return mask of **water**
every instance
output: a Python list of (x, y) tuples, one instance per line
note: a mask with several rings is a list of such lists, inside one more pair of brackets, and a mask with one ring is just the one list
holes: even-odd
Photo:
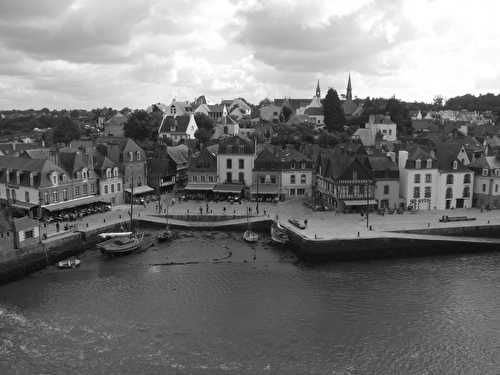
[[(500, 255), (489, 255), (346, 263), (312, 266), (297, 263), (287, 252), (262, 243), (255, 246), (244, 244), (237, 233), (184, 234), (183, 238), (140, 254), (109, 260), (94, 251), (82, 256), (82, 266), (76, 270), (58, 270), (52, 267), (16, 282), (0, 287), (0, 374), (449, 374), (498, 374), (500, 367)], [(199, 264), (171, 266), (153, 264), (200, 260)]]

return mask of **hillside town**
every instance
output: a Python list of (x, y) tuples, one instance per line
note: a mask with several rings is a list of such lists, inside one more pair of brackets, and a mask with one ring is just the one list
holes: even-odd
[(67, 222), (88, 215), (97, 215), (131, 202), (138, 204), (160, 200), (167, 193), (182, 201), (231, 202), (266, 202), (273, 204), (294, 200), (314, 211), (334, 211), (338, 213), (394, 213), (477, 208), (488, 210), (500, 208), (500, 129), (493, 111), (450, 110), (438, 97), (433, 105), (404, 104), (396, 99), (359, 99), (353, 96), (353, 84), (349, 75), (344, 95), (332, 89), (323, 98), (320, 82), (316, 82), (311, 98), (265, 99), (256, 106), (241, 98), (212, 102), (202, 95), (192, 101), (173, 99), (170, 104), (154, 103), (144, 110), (114, 109), (58, 111), (3, 111), (0, 115), (0, 200), (3, 214), (1, 232), (2, 239), (18, 232), (16, 246), (39, 239), (39, 223)]

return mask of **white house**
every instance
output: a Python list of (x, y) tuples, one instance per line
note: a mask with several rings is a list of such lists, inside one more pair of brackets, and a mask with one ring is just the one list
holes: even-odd
[(232, 183), (239, 184), (249, 187), (252, 185), (252, 171), (254, 167), (255, 151), (254, 146), (250, 140), (240, 136), (233, 136), (221, 139), (217, 156), (217, 168), (218, 180), (223, 183), (230, 184)]
[(438, 164), (433, 151), (428, 151), (419, 146), (415, 146), (406, 151), (399, 151), (399, 161), (398, 163), (400, 175), (400, 196), (404, 199), (404, 203), (406, 207), (410, 206), (416, 209), (433, 209), (437, 207), (438, 198), (439, 180)]
[(170, 139), (174, 145), (182, 142), (188, 139), (194, 139), (194, 136), (198, 128), (193, 114), (181, 116), (173, 116), (165, 115), (163, 118), (158, 131), (158, 137), (165, 140)]

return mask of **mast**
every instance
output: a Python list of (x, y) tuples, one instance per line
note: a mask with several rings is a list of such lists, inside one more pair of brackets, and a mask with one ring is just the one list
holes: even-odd
[(130, 210), (130, 229), (132, 233), (133, 231), (133, 191), (134, 187), (133, 180), (133, 175), (131, 178), (131, 194), (130, 201), (131, 205)]

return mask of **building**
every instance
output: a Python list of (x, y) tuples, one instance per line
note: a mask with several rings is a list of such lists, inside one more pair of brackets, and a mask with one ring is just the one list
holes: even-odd
[[(214, 192), (224, 194), (224, 193), (235, 194), (244, 190), (247, 192), (248, 188), (252, 185), (252, 175), (254, 166), (255, 150), (252, 141), (241, 136), (224, 137), (219, 143), (219, 147), (217, 157), (217, 172), (219, 184), (214, 188)], [(225, 184), (229, 186), (222, 186)]]
[(108, 120), (104, 122), (103, 127), (103, 135), (107, 136), (124, 137), (124, 126), (129, 117), (119, 112), (114, 115)]
[(14, 249), (20, 249), (32, 246), (37, 244), (41, 241), (40, 234), (40, 228), (38, 220), (35, 220), (27, 216), (19, 218), (15, 218), (12, 220), (13, 224), (14, 240)]
[(274, 147), (270, 146), (271, 147), (266, 147), (256, 156), (253, 171), (253, 177), (251, 191), (251, 197), (257, 199), (280, 198), (281, 192), (282, 164), (279, 155)]
[(209, 117), (211, 119), (216, 122), (221, 120), (224, 115), (227, 115), (227, 111), (226, 106), (218, 104), (213, 105), (204, 103), (198, 105), (194, 112), (194, 114), (202, 113)]
[(473, 204), (475, 207), (488, 208), (500, 208), (500, 159), (496, 156), (484, 156), (471, 163), (470, 167), (474, 174)]
[(178, 116), (182, 116), (189, 115), (191, 114), (193, 110), (190, 102), (188, 101), (178, 101), (174, 98), (168, 108), (168, 112), (165, 114), (173, 117)]
[(99, 152), (95, 152), (93, 156), (93, 162), (94, 170), (98, 179), (99, 195), (103, 202), (106, 202), (115, 205), (121, 204), (124, 202), (123, 181), (118, 165), (105, 156), (100, 154)]
[(191, 194), (196, 194), (205, 198), (212, 196), (213, 190), (218, 182), (217, 165), (217, 157), (215, 153), (206, 148), (204, 148), (199, 152), (191, 156), (187, 173), (188, 182), (185, 188), (186, 191)]
[(218, 139), (225, 136), (237, 136), (240, 131), (239, 123), (233, 119), (230, 115), (226, 115), (222, 117), (221, 122), (216, 124), (214, 128), (214, 134), (212, 135), (212, 139)]
[(317, 126), (324, 126), (324, 112), (323, 107), (321, 101), (321, 91), (319, 83), (319, 79), (316, 88), (316, 92), (310, 103), (305, 107), (299, 108), (296, 112), (297, 115), (306, 115), (309, 121)]
[(315, 180), (313, 185), (314, 193), (314, 199), (317, 204), (333, 208), (339, 211), (359, 211), (366, 210), (367, 206), (374, 207), (377, 203), (375, 200), (375, 182), (371, 172), (366, 163), (366, 153), (360, 145), (354, 143), (337, 145), (333, 150), (323, 152), (318, 155), (318, 159), (315, 171)]
[(133, 196), (141, 196), (150, 193), (154, 190), (147, 185), (147, 168), (146, 155), (143, 149), (136, 144), (132, 139), (121, 137), (101, 137), (96, 139), (96, 149), (101, 155), (105, 156), (118, 166), (121, 175), (123, 179), (123, 189), (125, 193), (125, 198), (127, 202), (132, 192), (131, 188), (133, 185)]
[(377, 207), (380, 209), (396, 209), (399, 207), (400, 199), (399, 194), (400, 188), (399, 169), (397, 164), (389, 157), (385, 155), (381, 155), (377, 156), (368, 156), (366, 160), (371, 171), (375, 184), (374, 198), (377, 203)]
[(263, 106), (259, 109), (260, 119), (263, 121), (277, 123), (280, 121), (281, 111), (282, 113), (282, 107), (279, 106), (275, 104), (269, 104)]
[(284, 147), (286, 148), (279, 149), (278, 154), (281, 164), (281, 186), (280, 193), (282, 197), (294, 198), (297, 197), (310, 197), (312, 193), (313, 165), (312, 160), (291, 146)]
[(430, 151), (419, 145), (415, 145), (406, 150), (399, 151), (398, 164), (400, 175), (400, 195), (403, 201), (402, 203), (404, 207), (410, 207), (414, 209), (436, 209), (438, 204), (439, 178), (438, 163), (434, 151)]
[(173, 145), (176, 145), (180, 143), (185, 143), (187, 140), (196, 138), (194, 136), (198, 128), (196, 121), (193, 114), (188, 115), (174, 116), (169, 115), (165, 115), (162, 120), (158, 132), (158, 138), (164, 140), (170, 140)]

